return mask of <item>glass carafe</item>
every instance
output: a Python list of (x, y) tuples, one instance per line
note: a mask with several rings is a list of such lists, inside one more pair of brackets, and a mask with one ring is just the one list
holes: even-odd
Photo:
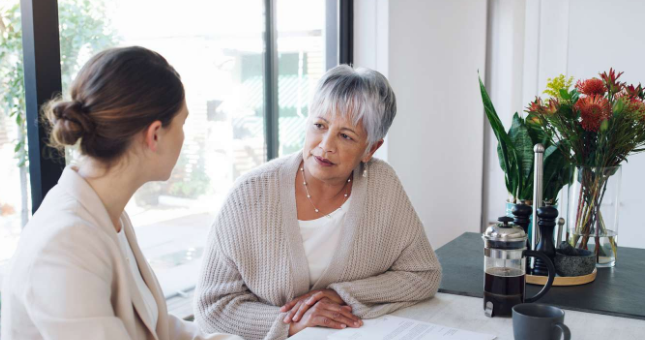
[[(505, 216), (498, 219), (500, 223), (489, 227), (483, 235), (484, 243), (484, 309), (487, 316), (512, 316), (512, 307), (520, 303), (536, 301), (546, 294), (550, 288), (555, 277), (555, 269), (553, 264), (547, 256), (542, 253), (526, 249), (526, 241), (528, 237), (522, 228), (511, 223), (513, 219)], [(547, 265), (549, 273), (547, 283), (538, 294), (527, 299), (525, 293), (526, 257), (540, 257)]]

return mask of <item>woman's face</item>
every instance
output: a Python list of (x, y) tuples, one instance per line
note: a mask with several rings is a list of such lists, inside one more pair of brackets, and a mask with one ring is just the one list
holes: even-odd
[(355, 127), (350, 119), (342, 115), (328, 115), (312, 116), (308, 119), (303, 155), (304, 165), (308, 173), (319, 180), (330, 183), (346, 181), (355, 167), (362, 161), (368, 162), (377, 147), (373, 147), (370, 153), (365, 153), (368, 145), (367, 134), (360, 121)]

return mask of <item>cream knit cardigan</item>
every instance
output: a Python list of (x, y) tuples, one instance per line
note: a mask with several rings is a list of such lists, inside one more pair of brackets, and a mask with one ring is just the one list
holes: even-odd
[[(343, 235), (330, 265), (313, 287), (310, 287), (308, 266), (298, 225), (295, 195), (295, 178), (303, 154), (300, 152), (269, 162), (241, 177), (236, 182), (214, 223), (210, 233), (196, 292), (195, 317), (202, 330), (209, 332), (225, 332), (239, 335), (249, 340), (260, 339), (287, 339), (289, 326), (282, 321), (286, 314), (279, 311), (281, 306), (294, 298), (316, 289), (334, 289), (353, 310), (353, 314), (363, 318), (374, 318), (414, 304), (431, 297), (437, 292), (441, 278), (441, 267), (425, 234), (422, 224), (393, 169), (385, 162), (375, 159), (355, 169), (352, 198), (343, 227)], [(368, 177), (362, 177), (363, 166), (368, 166)]]

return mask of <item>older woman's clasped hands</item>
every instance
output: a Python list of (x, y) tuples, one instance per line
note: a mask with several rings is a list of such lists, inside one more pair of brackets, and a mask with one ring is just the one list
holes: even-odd
[(280, 310), (282, 312), (288, 312), (287, 316), (282, 320), (286, 323), (293, 323), (290, 329), (290, 336), (307, 327), (320, 326), (332, 328), (341, 329), (348, 327), (359, 327), (363, 324), (362, 320), (351, 313), (351, 306), (346, 305), (340, 296), (333, 290), (325, 289), (310, 292), (295, 299), (284, 305)]

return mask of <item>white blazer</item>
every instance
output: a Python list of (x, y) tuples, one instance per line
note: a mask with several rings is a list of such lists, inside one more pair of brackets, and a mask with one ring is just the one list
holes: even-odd
[(157, 340), (186, 339), (241, 340), (238, 336), (219, 334), (203, 335), (193, 324), (169, 315), (163, 293), (157, 280), (141, 251), (128, 215), (123, 214), (124, 229), (143, 279), (155, 298), (159, 311), (159, 318), (156, 327), (152, 325), (151, 319), (130, 269), (119, 245), (116, 232), (105, 208), (98, 196), (88, 183), (71, 168), (67, 166), (58, 183), (47, 195), (41, 206), (23, 231), (18, 248), (12, 259), (2, 290), (1, 340), (36, 339), (90, 339), (103, 340), (140, 339)]

